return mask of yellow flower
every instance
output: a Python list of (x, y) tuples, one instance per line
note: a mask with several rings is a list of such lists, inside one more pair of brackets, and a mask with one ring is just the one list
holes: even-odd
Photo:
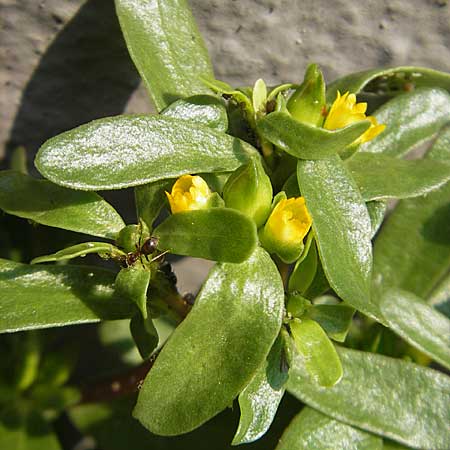
[(267, 221), (261, 234), (261, 240), (263, 244), (269, 252), (278, 254), (282, 260), (288, 263), (295, 261), (300, 255), (303, 249), (303, 240), (310, 228), (312, 223), (312, 219), (306, 207), (305, 200), (303, 197), (286, 199), (281, 200), (274, 208)]
[(183, 175), (175, 182), (170, 193), (166, 192), (167, 198), (168, 198), (172, 213), (176, 213), (184, 211), (201, 209), (206, 208), (211, 195), (211, 192), (206, 182), (199, 176)]
[(331, 107), (324, 124), (324, 129), (333, 130), (344, 127), (356, 122), (364, 120), (370, 120), (371, 126), (352, 144), (360, 144), (368, 141), (374, 138), (384, 130), (387, 125), (379, 124), (374, 116), (366, 116), (367, 103), (356, 103), (356, 96), (347, 92), (342, 96), (338, 90), (336, 99)]

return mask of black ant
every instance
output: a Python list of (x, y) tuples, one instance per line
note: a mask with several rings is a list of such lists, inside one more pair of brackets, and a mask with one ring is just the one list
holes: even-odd
[(142, 256), (144, 256), (147, 262), (152, 262), (158, 259), (163, 257), (168, 251), (162, 253), (158, 255), (150, 261), (149, 261), (148, 256), (154, 253), (157, 249), (158, 242), (158, 238), (154, 237), (151, 237), (146, 239), (142, 245), (136, 245), (136, 251), (127, 253), (125, 258), (122, 261), (122, 265), (125, 267), (129, 267), (135, 264), (140, 259), (142, 263)]

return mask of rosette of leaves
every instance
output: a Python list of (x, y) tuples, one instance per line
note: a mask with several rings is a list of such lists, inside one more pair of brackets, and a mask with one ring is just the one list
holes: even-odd
[[(279, 441), (277, 449), (368, 448), (423, 448), (444, 449), (450, 446), (449, 422), (450, 378), (438, 369), (450, 366), (449, 276), (450, 258), (449, 202), (450, 156), (450, 76), (415, 66), (355, 73), (325, 86), (317, 67), (311, 66), (302, 82), (268, 88), (261, 79), (251, 88), (234, 88), (214, 78), (210, 59), (185, 1), (152, 2), (116, 0), (116, 9), (129, 51), (159, 114), (123, 115), (96, 120), (51, 138), (41, 148), (34, 163), (44, 179), (37, 179), (15, 169), (0, 173), (0, 209), (41, 225), (92, 235), (102, 239), (80, 243), (26, 263), (0, 261), (0, 330), (7, 333), (116, 319), (130, 319), (130, 331), (141, 356), (151, 368), (140, 389), (132, 415), (152, 433), (137, 431), (143, 442), (183, 434), (200, 427), (238, 399), (241, 415), (233, 445), (256, 441), (269, 430), (285, 391), (297, 398), (299, 411)], [(228, 176), (252, 159), (264, 167), (273, 185), (274, 203), (302, 195), (313, 220), (301, 254), (290, 266), (268, 252), (258, 240), (257, 225), (243, 213), (224, 206), (220, 196)], [(360, 145), (358, 140), (371, 124), (365, 119), (331, 131), (321, 126), (338, 92), (352, 92), (369, 103), (369, 111), (386, 129), (375, 138)], [(192, 308), (179, 293), (162, 260), (165, 253), (206, 258), (217, 262), (204, 282)], [(200, 173), (217, 199), (208, 208), (160, 216), (167, 205), (166, 195), (178, 176)], [(54, 418), (25, 410), (11, 426), (9, 408), (2, 408), (0, 443), (34, 437), (33, 428)], [(138, 223), (126, 225), (118, 212), (95, 191), (134, 188)], [(14, 386), (14, 398), (24, 396), (30, 386), (38, 386), (33, 349), (23, 349), (26, 380)], [(157, 316), (169, 316), (178, 324), (163, 346), (154, 323)], [(80, 429), (91, 429), (82, 416), (83, 406), (72, 407), (74, 400), (61, 400), (57, 412), (67, 408)], [(92, 253), (112, 262), (109, 268), (72, 264), (72, 259)], [(412, 160), (404, 157), (420, 144), (429, 143), (425, 157)], [(300, 91), (300, 121), (292, 115), (289, 100)], [(10, 402), (11, 379), (2, 380), (2, 406)], [(386, 220), (386, 200), (401, 199)], [(101, 410), (92, 420), (108, 423), (112, 416)], [(58, 444), (45, 425), (41, 434), (57, 449)], [(317, 94), (321, 100), (316, 108), (307, 98)], [(108, 429), (112, 435), (122, 433), (120, 425)], [(61, 389), (67, 378), (55, 385)], [(310, 84), (313, 75), (319, 85)]]

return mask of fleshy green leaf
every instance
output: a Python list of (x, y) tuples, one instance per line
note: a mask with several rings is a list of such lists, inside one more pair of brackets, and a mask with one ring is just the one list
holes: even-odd
[(389, 101), (376, 111), (374, 115), (380, 124), (386, 124), (386, 129), (372, 140), (360, 146), (360, 152), (382, 153), (387, 156), (396, 157), (402, 156), (418, 145), (427, 140), (440, 130), (449, 120), (450, 114), (450, 94), (440, 89), (423, 89), (399, 96)]
[(18, 172), (10, 171), (1, 171), (0, 176), (0, 208), (9, 214), (32, 220), (41, 224), (106, 238), (115, 238), (116, 234), (126, 225), (116, 210), (97, 194), (77, 191), (60, 187), (48, 181), (36, 179)]
[(159, 239), (158, 248), (175, 254), (192, 256), (224, 262), (242, 262), (251, 255), (257, 244), (257, 235), (255, 223), (242, 213), (228, 208), (212, 208), (204, 210), (185, 211), (171, 215), (154, 230), (153, 235)]
[[(450, 189), (450, 183), (424, 197), (402, 200), (386, 221), (376, 239), (374, 249), (374, 281), (375, 285), (382, 288), (396, 287), (413, 293), (422, 298), (427, 298), (431, 291), (439, 280), (447, 273), (450, 266), (450, 211), (449, 207)], [(435, 142), (430, 152), (426, 155), (426, 159), (440, 160), (450, 163), (450, 128), (447, 128)]]
[(172, 179), (160, 180), (144, 185), (135, 187), (135, 199), (138, 217), (143, 220), (150, 229), (152, 229), (153, 223), (158, 216), (166, 201), (165, 191), (169, 191), (174, 182), (173, 178)]
[(207, 126), (218, 131), (226, 132), (228, 128), (228, 121), (227, 112), (222, 100), (212, 96), (206, 95), (197, 95), (184, 99), (180, 99), (173, 103), (160, 113), (166, 117), (169, 117), (186, 120), (202, 125)]
[(370, 301), (370, 286), (372, 262), (371, 239), (371, 224), (367, 209), (354, 182), (348, 173), (338, 155), (328, 159), (317, 161), (305, 161), (299, 160), (297, 168), (299, 187), (306, 200), (306, 205), (313, 219), (312, 225), (324, 271), (331, 286), (344, 301), (359, 310), (373, 317), (379, 317), (378, 307)]
[[(318, 259), (317, 250), (315, 242), (307, 242), (304, 251), (306, 253), (305, 257), (301, 256), (295, 265), (293, 270), (289, 278), (288, 288), (290, 292), (296, 291), (301, 294), (304, 294), (312, 283), (316, 274), (318, 265)], [(309, 234), (308, 240), (312, 240), (312, 234)]]
[(272, 348), (266, 360), (256, 372), (252, 380), (239, 395), (239, 403), (241, 414), (238, 428), (231, 444), (236, 445), (253, 442), (263, 436), (271, 425), (285, 391), (284, 387), (288, 374), (281, 370), (281, 361), (284, 357), (284, 340), (280, 334)]
[(440, 87), (450, 91), (450, 77), (448, 73), (437, 71), (432, 69), (409, 66), (384, 69), (376, 69), (350, 74), (331, 83), (327, 88), (327, 98), (330, 103), (334, 101), (338, 90), (343, 94), (348, 91), (355, 94), (362, 91), (373, 92), (379, 94), (389, 94), (394, 95), (405, 92), (405, 88), (416, 87)]
[(399, 290), (388, 290), (383, 294), (380, 305), (381, 311), (390, 328), (411, 344), (441, 364), (450, 369), (450, 320), (427, 304), (421, 299), (410, 293)]
[(134, 315), (130, 322), (130, 330), (137, 347), (142, 358), (145, 359), (149, 358), (158, 345), (159, 339), (157, 331), (150, 317), (148, 317), (145, 320), (141, 314)]
[(317, 322), (325, 331), (329, 337), (338, 342), (344, 342), (351, 325), (352, 319), (355, 311), (354, 308), (344, 304), (331, 305), (325, 304), (316, 304), (307, 309), (305, 317), (309, 318)]
[(207, 50), (199, 33), (194, 19), (188, 5), (185, 0), (169, 0), (153, 2), (143, 2), (139, 0), (115, 0), (116, 10), (129, 52), (157, 109), (160, 110), (179, 98), (185, 97), (195, 94), (205, 93), (209, 91), (200, 80), (200, 76), (214, 76)]
[(147, 290), (150, 282), (151, 272), (142, 267), (138, 264), (131, 267), (121, 269), (115, 280), (115, 293), (117, 297), (122, 299), (127, 302), (135, 304), (145, 319), (148, 317), (147, 308)]
[(305, 159), (313, 159), (313, 160), (326, 158), (339, 152), (354, 141), (369, 128), (370, 124), (368, 121), (359, 121), (344, 128), (332, 131), (299, 122), (287, 113), (281, 112), (273, 112), (257, 122), (257, 128), (260, 134), (267, 140), (288, 153), (298, 158)]
[(162, 435), (174, 435), (188, 432), (199, 426), (231, 404), (232, 400), (246, 387), (265, 359), (280, 330), (284, 305), (284, 292), (281, 279), (275, 264), (263, 249), (257, 248), (251, 258), (241, 264), (219, 264), (212, 270), (188, 316), (175, 331), (159, 355), (140, 392), (134, 414), (151, 432)]
[(188, 173), (232, 171), (248, 160), (249, 156), (258, 154), (254, 148), (241, 140), (211, 129), (188, 121), (160, 116), (138, 115), (118, 116), (96, 120), (51, 138), (40, 148), (34, 164), (44, 176), (57, 184), (82, 190), (117, 189), (145, 184), (158, 180), (177, 177)]
[(320, 387), (311, 382), (300, 355), (294, 358), (287, 385), (289, 392), (310, 406), (334, 418), (344, 422), (398, 441), (415, 448), (445, 449), (450, 447), (450, 431), (448, 427), (450, 412), (448, 405), (450, 401), (450, 378), (442, 373), (407, 362), (379, 355), (340, 348), (339, 353), (345, 372), (340, 382), (332, 388)]
[(383, 222), (387, 209), (387, 205), (385, 201), (371, 201), (366, 203), (366, 206), (370, 217), (371, 225), (371, 234), (372, 238), (375, 236)]
[(99, 268), (70, 266), (50, 266), (28, 265), (0, 259), (0, 332), (11, 332), (29, 329), (53, 327), (80, 323), (95, 322), (105, 319), (114, 319), (130, 317), (133, 310), (132, 305), (113, 296), (114, 273)]
[(443, 314), (450, 319), (450, 274), (449, 274), (435, 287), (427, 300), (428, 303)]
[(365, 201), (393, 198), (404, 198), (420, 196), (438, 188), (450, 180), (450, 165), (443, 162), (429, 159), (409, 160), (404, 160), (382, 155), (366, 153), (358, 153), (345, 162), (351, 174), (361, 190), (361, 194)]
[(309, 407), (304, 407), (300, 414), (295, 417), (284, 432), (276, 449), (277, 450), (367, 450), (383, 450), (383, 444), (382, 439), (378, 437), (333, 419)]
[(89, 254), (95, 253), (103, 255), (114, 256), (126, 256), (126, 254), (111, 244), (100, 242), (86, 242), (72, 246), (59, 251), (53, 254), (42, 256), (35, 258), (31, 261), (31, 264), (56, 261), (69, 260), (78, 257), (83, 257)]
[(302, 318), (301, 320), (295, 319), (289, 323), (293, 339), (299, 355), (303, 358), (305, 366), (313, 382), (321, 386), (331, 387), (338, 383), (343, 374), (343, 369), (340, 360), (332, 343), (329, 339), (324, 331), (318, 323), (310, 319)]

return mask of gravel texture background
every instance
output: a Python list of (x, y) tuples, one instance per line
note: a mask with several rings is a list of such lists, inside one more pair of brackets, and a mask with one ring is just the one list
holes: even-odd
[[(268, 84), (302, 80), (304, 70), (309, 62), (319, 63), (328, 81), (351, 72), (382, 66), (420, 65), (450, 72), (450, 14), (447, 0), (194, 0), (189, 1), (211, 54), (217, 78), (235, 85), (249, 85), (261, 76)], [(96, 118), (128, 112), (149, 112), (151, 107), (136, 71), (128, 56), (115, 14), (113, 0), (0, 0), (0, 159), (6, 165), (11, 149), (18, 145), (24, 145), (31, 158), (40, 145), (51, 136)], [(106, 198), (120, 203), (119, 210), (128, 222), (134, 221), (130, 192), (105, 193)]]

